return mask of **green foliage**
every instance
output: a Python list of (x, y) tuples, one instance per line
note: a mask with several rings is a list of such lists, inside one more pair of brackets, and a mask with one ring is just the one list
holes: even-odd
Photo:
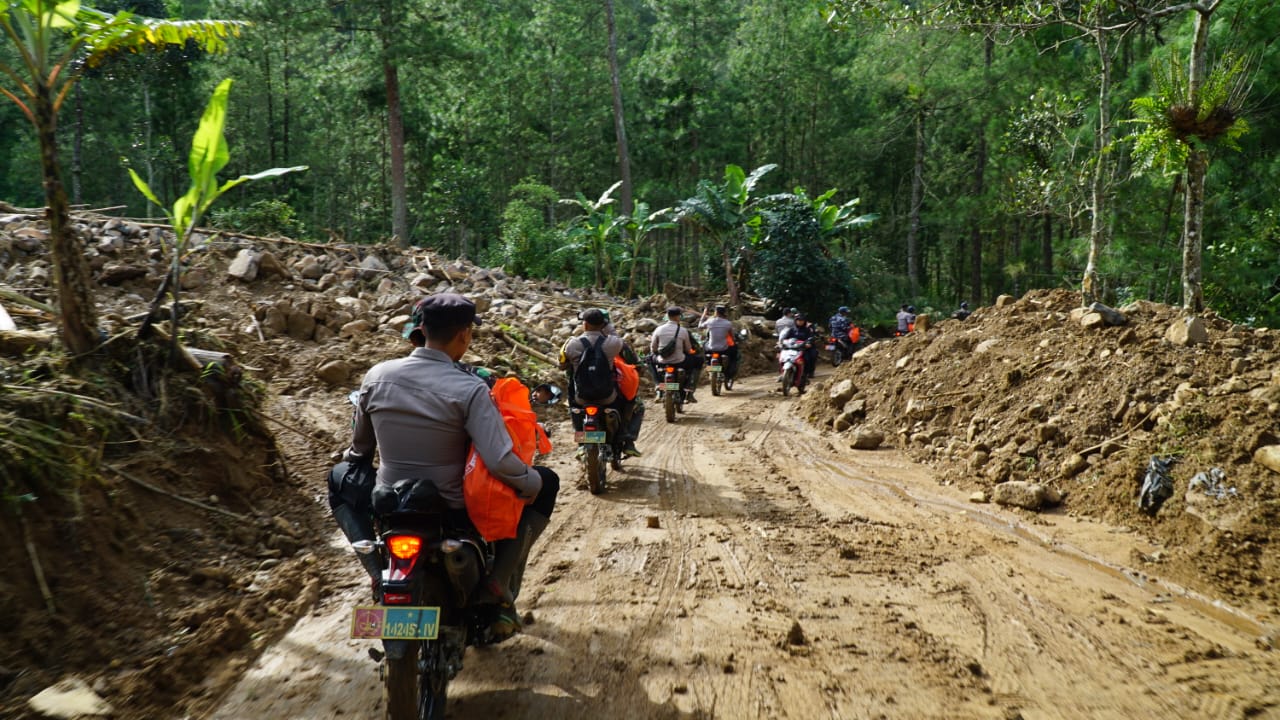
[(293, 238), (298, 238), (304, 236), (304, 228), (293, 207), (283, 200), (266, 199), (255, 201), (244, 207), (223, 208), (210, 212), (210, 224), (215, 227), (260, 236), (278, 235)]
[(496, 258), (508, 271), (518, 275), (548, 277), (558, 275), (550, 254), (561, 244), (562, 235), (551, 220), (555, 205), (560, 200), (554, 189), (531, 177), (525, 179), (511, 189), (511, 197), (502, 213), (500, 255)]
[(816, 319), (823, 318), (837, 307), (852, 302), (853, 275), (844, 259), (831, 255), (827, 248), (820, 218), (815, 212), (813, 203), (801, 195), (774, 195), (765, 200), (761, 214), (761, 233), (753, 248), (751, 263), (751, 280), (753, 289), (768, 299), (774, 307), (796, 306)]

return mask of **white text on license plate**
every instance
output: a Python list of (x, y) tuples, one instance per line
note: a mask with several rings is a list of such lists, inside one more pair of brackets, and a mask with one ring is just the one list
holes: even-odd
[(352, 639), (412, 639), (433, 640), (438, 638), (440, 607), (405, 607), (361, 606), (353, 609), (350, 633)]

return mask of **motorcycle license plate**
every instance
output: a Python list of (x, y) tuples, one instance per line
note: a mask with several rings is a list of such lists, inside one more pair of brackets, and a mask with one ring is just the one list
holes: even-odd
[(830, 351), (834, 350), (836, 346), (833, 344), (829, 344), (827, 345), (826, 346), (826, 350)]
[(709, 372), (714, 373), (718, 373), (723, 372), (722, 366), (717, 365), (713, 365), (708, 368)]
[(361, 606), (353, 608), (350, 634), (351, 639), (433, 640), (438, 638), (440, 611), (440, 607), (406, 607)]
[(682, 389), (680, 383), (673, 382), (663, 383), (662, 387), (665, 391), (677, 392)]
[(602, 444), (606, 442), (606, 431), (580, 431), (575, 433), (575, 442), (581, 444)]

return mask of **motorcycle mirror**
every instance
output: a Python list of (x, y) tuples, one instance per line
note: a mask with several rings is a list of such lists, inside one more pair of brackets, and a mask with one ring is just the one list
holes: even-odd
[(563, 396), (563, 392), (560, 387), (552, 383), (543, 383), (533, 388), (530, 394), (532, 403), (542, 405), (555, 405), (559, 403)]

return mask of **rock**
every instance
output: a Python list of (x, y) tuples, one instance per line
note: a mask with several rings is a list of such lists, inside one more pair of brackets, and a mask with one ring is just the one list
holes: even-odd
[(917, 314), (914, 327), (914, 332), (923, 332), (929, 329), (930, 325), (930, 315), (926, 313), (920, 313), (922, 314)]
[(1259, 447), (1253, 454), (1253, 461), (1275, 472), (1280, 473), (1280, 445), (1270, 445)]
[(369, 254), (360, 262), (361, 276), (365, 279), (372, 279), (390, 271), (385, 262), (375, 255)]
[(1178, 318), (1170, 325), (1165, 334), (1165, 339), (1174, 344), (1184, 347), (1208, 342), (1209, 338), (1203, 322), (1198, 316)]
[(873, 450), (878, 448), (884, 441), (884, 434), (878, 431), (870, 430), (863, 430), (854, 434), (850, 441), (850, 448), (857, 450)]
[(373, 330), (373, 324), (369, 321), (365, 319), (356, 319), (342, 325), (339, 332), (339, 336), (345, 338), (368, 333)]
[(105, 285), (117, 286), (129, 281), (148, 276), (147, 268), (125, 264), (108, 264), (103, 269), (98, 278), (98, 282)]
[(1088, 463), (1086, 458), (1079, 454), (1073, 454), (1062, 463), (1061, 470), (1062, 477), (1073, 477), (1088, 467)]
[(345, 361), (337, 360), (325, 363), (316, 369), (316, 377), (325, 382), (331, 385), (337, 385), (344, 384), (349, 377), (352, 371), (352, 366)]
[(42, 691), (28, 700), (28, 705), (37, 712), (47, 717), (71, 720), (87, 716), (110, 716), (114, 712), (111, 706), (94, 692), (86, 682), (78, 678), (68, 678)]
[(229, 266), (227, 272), (228, 276), (244, 282), (251, 282), (257, 278), (258, 272), (258, 254), (250, 248), (243, 248), (237, 254)]
[(1003, 294), (996, 298), (994, 305), (997, 308), (1004, 308), (1012, 305), (1016, 301), (1011, 295)]
[(829, 402), (831, 407), (842, 407), (851, 399), (856, 392), (856, 387), (851, 379), (846, 378), (836, 383), (829, 392)]
[(980, 491), (972, 493), (969, 497), (969, 502), (973, 503), (984, 504), (989, 502), (989, 498), (985, 492)]
[(1015, 480), (998, 484), (992, 490), (992, 500), (999, 505), (1017, 507), (1032, 510), (1039, 510), (1045, 503), (1046, 499), (1044, 487), (1038, 484)]
[(1105, 318), (1101, 314), (1094, 312), (1087, 312), (1081, 317), (1080, 322), (1081, 326), (1087, 329), (1096, 329), (1107, 325)]
[(287, 318), (287, 331), (289, 336), (297, 340), (306, 341), (313, 339), (317, 323), (313, 316), (304, 312), (291, 312)]
[(323, 262), (317, 257), (313, 255), (305, 255), (295, 266), (300, 277), (304, 279), (318, 280), (324, 276), (325, 272), (325, 267)]
[(1127, 324), (1127, 318), (1121, 313), (1099, 302), (1094, 302), (1089, 306), (1089, 310), (1093, 313), (1099, 314), (1108, 326), (1119, 326)]
[(999, 346), (1001, 344), (1001, 340), (997, 338), (989, 338), (978, 343), (973, 352), (976, 354), (984, 353), (995, 347)]
[(290, 272), (271, 252), (264, 252), (258, 257), (259, 273), (263, 275), (273, 275), (288, 280), (293, 278)]

